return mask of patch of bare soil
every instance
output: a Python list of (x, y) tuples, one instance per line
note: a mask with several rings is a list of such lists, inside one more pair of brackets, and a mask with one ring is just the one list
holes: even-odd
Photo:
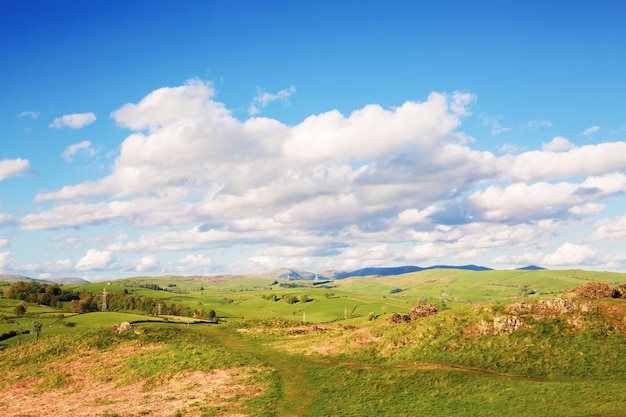
[[(94, 352), (70, 363), (56, 363), (47, 368), (51, 371), (63, 376), (58, 388), (42, 391), (40, 387), (43, 377), (35, 377), (25, 378), (0, 390), (0, 414), (4, 417), (22, 417), (67, 416), (78, 417), (109, 416), (132, 417), (139, 416), (170, 417), (178, 413), (184, 416), (200, 416), (210, 408), (220, 407), (221, 414), (213, 414), (226, 417), (234, 417), (245, 416), (244, 411), (238, 402), (262, 394), (263, 386), (250, 382), (251, 374), (257, 371), (251, 368), (237, 368), (207, 372), (197, 371), (177, 374), (157, 385), (146, 383), (146, 379), (140, 379), (128, 384), (117, 382), (116, 377), (102, 376), (101, 372), (94, 372), (93, 368), (102, 366), (102, 361), (109, 362), (111, 375), (115, 375), (115, 368), (119, 368), (120, 358), (137, 353), (137, 350), (119, 349), (114, 351), (102, 353)], [(143, 349), (155, 349), (160, 347), (154, 345)]]

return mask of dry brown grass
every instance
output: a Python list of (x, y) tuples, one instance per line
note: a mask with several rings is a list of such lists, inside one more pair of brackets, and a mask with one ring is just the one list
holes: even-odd
[[(142, 351), (161, 348), (157, 344), (136, 349), (124, 348), (106, 352), (92, 352), (73, 362), (60, 361), (49, 365), (42, 376), (26, 377), (2, 388), (0, 392), (0, 414), (4, 417), (74, 416), (79, 417), (117, 415), (126, 417), (143, 416), (174, 416), (177, 412), (185, 416), (200, 416), (210, 408), (221, 407), (221, 416), (246, 416), (240, 401), (262, 394), (264, 387), (251, 381), (251, 376), (258, 370), (251, 368), (234, 368), (207, 372), (193, 371), (171, 375), (168, 379), (157, 384), (140, 377), (129, 384), (117, 376), (125, 372), (118, 372), (123, 359)], [(57, 388), (49, 389), (50, 384), (43, 381), (51, 376), (45, 373), (54, 375), (60, 382)], [(49, 387), (42, 391), (41, 386)], [(105, 376), (103, 369), (109, 371)]]

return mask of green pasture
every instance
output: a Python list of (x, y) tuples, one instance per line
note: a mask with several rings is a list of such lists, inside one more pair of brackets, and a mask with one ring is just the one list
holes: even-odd
[[(254, 366), (257, 380), (264, 388), (259, 395), (245, 401), (233, 398), (216, 407), (188, 405), (191, 415), (305, 416), (494, 416), (505, 415), (582, 417), (587, 416), (626, 416), (623, 405), (626, 401), (626, 300), (603, 300), (589, 313), (541, 320), (526, 316), (527, 326), (511, 334), (480, 335), (470, 332), (481, 321), (489, 322), (507, 303), (553, 297), (589, 281), (626, 282), (626, 275), (578, 270), (558, 271), (491, 271), (479, 272), (441, 269), (391, 277), (359, 277), (334, 282), (331, 288), (314, 286), (310, 281), (288, 281), (279, 279), (243, 277), (200, 280), (178, 277), (138, 277), (106, 283), (81, 284), (74, 287), (82, 291), (113, 293), (123, 291), (197, 309), (215, 309), (222, 324), (203, 323), (192, 318), (147, 315), (141, 312), (116, 311), (73, 314), (66, 309), (58, 309), (26, 303), (26, 315), (15, 317), (15, 307), (19, 301), (0, 298), (0, 334), (17, 329), (32, 330), (35, 319), (43, 324), (40, 340), (35, 341), (33, 333), (0, 341), (0, 372), (9, 377), (0, 382), (0, 388), (39, 376), (36, 392), (63, 388), (70, 383), (56, 364), (68, 364), (89, 352), (94, 356), (113, 348), (155, 345), (153, 350), (135, 353), (117, 363), (113, 374), (108, 363), (94, 362), (89, 371), (89, 377), (123, 386), (141, 379), (147, 388), (182, 372)], [(391, 324), (384, 319), (394, 312), (403, 313), (421, 301), (436, 302), (441, 308), (439, 313), (410, 323)], [(124, 322), (136, 323), (137, 332), (116, 333), (112, 326)], [(309, 301), (289, 304), (283, 296), (304, 297)], [(139, 286), (157, 284), (166, 291), (156, 291)], [(280, 283), (299, 286), (295, 288), (281, 288)]]
[[(573, 270), (548, 270), (530, 271), (512, 270), (472, 271), (453, 269), (435, 269), (388, 277), (369, 276), (365, 277), (353, 277), (336, 282), (339, 289), (354, 293), (375, 295), (414, 300), (440, 300), (475, 303), (510, 302), (515, 300), (547, 298), (559, 296), (563, 293), (588, 281), (597, 281), (619, 283), (626, 282), (626, 274)], [(392, 293), (395, 288), (402, 291)]]

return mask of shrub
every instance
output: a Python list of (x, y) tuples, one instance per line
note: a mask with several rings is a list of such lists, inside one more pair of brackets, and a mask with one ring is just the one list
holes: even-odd
[(26, 312), (26, 306), (23, 304), (25, 303), (20, 303), (16, 305), (14, 309), (15, 314), (19, 317), (23, 316)]

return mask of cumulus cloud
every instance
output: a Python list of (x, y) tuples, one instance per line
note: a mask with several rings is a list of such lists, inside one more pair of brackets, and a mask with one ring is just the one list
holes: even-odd
[(450, 142), (459, 144), (467, 142), (467, 138), (453, 131), (460, 125), (460, 116), (464, 115), (463, 106), (472, 101), (472, 96), (467, 94), (456, 94), (451, 97), (437, 93), (432, 93), (426, 102), (407, 102), (400, 106), (392, 109), (385, 109), (377, 105), (369, 105), (352, 113), (348, 118), (336, 110), (307, 118), (300, 124), (294, 127), (283, 145), (282, 150), (286, 157), (303, 162), (312, 162), (322, 160), (355, 160), (364, 161), (388, 157), (401, 151), (430, 152)]
[(89, 112), (89, 113), (74, 114), (70, 114), (55, 118), (49, 127), (55, 128), (59, 128), (68, 127), (72, 129), (78, 129), (86, 126), (92, 123), (97, 119), (94, 113)]
[[(474, 140), (459, 130), (475, 97), (465, 93), (432, 93), (423, 101), (408, 101), (390, 109), (370, 104), (347, 114), (330, 109), (291, 127), (271, 118), (256, 117), (238, 121), (224, 105), (216, 101), (212, 84), (193, 79), (181, 86), (157, 89), (135, 103), (127, 103), (111, 114), (119, 126), (129, 130), (109, 171), (101, 178), (40, 193), (34, 199), (44, 207), (21, 218), (19, 226), (29, 231), (93, 225), (128, 225), (140, 231), (103, 246), (103, 250), (92, 249), (76, 263), (76, 270), (109, 269), (115, 252), (145, 253), (146, 257), (125, 264), (130, 271), (152, 270), (163, 267), (152, 254), (161, 251), (183, 251), (188, 253), (246, 245), (252, 255), (240, 265), (273, 265), (294, 258), (308, 260), (327, 256), (344, 267), (452, 259), (463, 260), (508, 248), (516, 254), (543, 254), (550, 249), (535, 247), (537, 240), (553, 239), (559, 232), (605, 210), (604, 201), (626, 191), (626, 142), (610, 142), (578, 147), (558, 135), (537, 150), (499, 156), (472, 148)], [(180, 272), (194, 273), (194, 267), (206, 270), (217, 267), (208, 255), (191, 254), (168, 266)], [(78, 152), (92, 152), (92, 145), (86, 141), (67, 147), (63, 158), (71, 158)], [(557, 254), (563, 258), (574, 250), (567, 246)], [(610, 233), (604, 225), (597, 225), (597, 233)], [(270, 95), (257, 103), (271, 103)], [(545, 262), (556, 262), (557, 252)]]
[[(348, 223), (357, 208), (363, 212), (362, 219), (372, 218), (393, 206), (399, 211), (409, 207), (418, 197), (424, 206), (442, 194), (453, 194), (470, 185), (466, 174), (490, 176), (495, 168), (495, 159), (491, 154), (473, 151), (463, 145), (470, 139), (454, 131), (474, 96), (459, 93), (451, 95), (431, 94), (426, 102), (408, 102), (399, 107), (387, 110), (377, 106), (367, 106), (347, 117), (333, 111), (314, 116), (291, 128), (274, 120), (254, 118), (244, 122), (237, 121), (223, 105), (212, 100), (214, 93), (212, 85), (193, 80), (183, 86), (156, 90), (136, 104), (128, 104), (112, 114), (119, 124), (137, 131), (125, 139), (110, 175), (100, 180), (84, 183), (37, 195), (36, 202), (67, 202), (50, 210), (24, 216), (24, 227), (34, 229), (77, 225), (81, 222), (94, 223), (115, 221), (124, 217), (146, 222), (163, 212), (162, 206), (176, 206), (179, 215), (163, 219), (180, 218), (181, 209), (186, 220), (212, 218), (239, 226), (258, 217), (258, 224), (273, 219), (274, 226), (307, 224), (311, 227), (325, 215), (328, 219), (325, 224), (339, 226), (323, 207), (340, 203), (347, 210), (343, 221)], [(76, 203), (76, 199), (110, 195), (118, 196), (118, 201), (94, 204)], [(433, 187), (433, 177), (425, 179), (422, 172), (437, 173), (452, 190)], [(356, 168), (350, 164), (354, 159), (370, 163)], [(391, 197), (407, 201), (396, 202), (381, 203)], [(190, 205), (186, 202), (190, 198), (199, 199), (199, 204)], [(148, 204), (139, 203), (156, 195)], [(393, 185), (401, 177), (401, 185)]]
[(153, 255), (149, 255), (141, 258), (135, 264), (135, 270), (139, 272), (152, 271), (157, 270), (160, 264), (157, 258)]
[(626, 238), (626, 214), (613, 219), (608, 220), (604, 219), (596, 223), (596, 231), (590, 236), (594, 240), (604, 240), (615, 241)]
[[(546, 151), (531, 151), (516, 155), (508, 155), (501, 158), (499, 162), (503, 171), (515, 181), (526, 181), (549, 180), (571, 177), (607, 174), (626, 170), (626, 142), (607, 142), (598, 144), (575, 147), (566, 150), (562, 148), (570, 146), (560, 139), (556, 142), (552, 141), (548, 147), (553, 149)], [(559, 151), (555, 152), (553, 148), (559, 146)]]
[(103, 251), (96, 249), (89, 249), (86, 255), (77, 261), (75, 265), (75, 269), (81, 271), (103, 270), (110, 266), (113, 259), (113, 253), (108, 251)]
[(200, 273), (205, 270), (213, 264), (212, 260), (206, 257), (202, 254), (194, 255), (196, 254), (189, 254), (178, 261), (177, 270), (182, 273), (189, 273), (193, 272), (196, 273)]
[(0, 248), (5, 248), (9, 246), (9, 239), (4, 238), (0, 238)]
[(582, 245), (566, 242), (552, 252), (546, 253), (541, 251), (522, 254), (508, 255), (501, 255), (493, 259), (494, 264), (500, 264), (517, 266), (530, 264), (553, 268), (575, 268), (600, 264), (603, 260), (599, 258), (598, 251), (586, 245)]
[(30, 165), (29, 161), (19, 158), (17, 159), (8, 159), (0, 160), (0, 181), (8, 178), (25, 174), (30, 172)]
[(543, 182), (533, 184), (521, 183), (515, 183), (503, 188), (498, 185), (492, 185), (483, 191), (475, 192), (468, 197), (465, 206), (465, 210), (472, 215), (472, 220), (480, 220), (492, 222), (522, 222), (550, 218), (563, 218), (569, 213), (570, 215), (596, 213), (602, 208), (592, 202), (626, 191), (626, 175), (619, 173), (597, 177), (590, 177), (581, 183), (560, 182), (555, 184)]
[(550, 142), (542, 144), (542, 150), (548, 152), (553, 152), (568, 151), (577, 147), (573, 144), (566, 138), (558, 136), (554, 138)]
[(91, 141), (82, 141), (82, 142), (70, 145), (65, 149), (61, 155), (62, 158), (68, 163), (72, 162), (74, 155), (80, 152), (85, 154), (91, 157), (95, 155), (97, 152), (92, 146)]
[(586, 245), (580, 245), (569, 243), (565, 243), (554, 252), (543, 257), (541, 261), (543, 265), (550, 266), (571, 267), (575, 267), (579, 265), (587, 264), (592, 258), (596, 256), (597, 252)]
[(289, 104), (289, 97), (295, 93), (297, 89), (293, 86), (291, 86), (287, 89), (284, 89), (274, 94), (268, 93), (263, 91), (259, 89), (257, 94), (249, 108), (249, 114), (254, 115), (258, 114), (261, 110), (271, 103), (277, 101), (281, 102), (285, 105)]

